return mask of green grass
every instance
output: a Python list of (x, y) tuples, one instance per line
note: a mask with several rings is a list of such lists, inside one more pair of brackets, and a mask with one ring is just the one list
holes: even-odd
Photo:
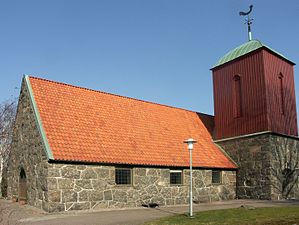
[(175, 225), (173, 224), (182, 225), (226, 225), (249, 225), (253, 224), (258, 225), (299, 225), (299, 207), (277, 207), (273, 208), (260, 208), (250, 209), (242, 208), (208, 211), (195, 213), (194, 218), (190, 219), (185, 215), (178, 215), (170, 217), (166, 217), (161, 219), (145, 223), (145, 225)]

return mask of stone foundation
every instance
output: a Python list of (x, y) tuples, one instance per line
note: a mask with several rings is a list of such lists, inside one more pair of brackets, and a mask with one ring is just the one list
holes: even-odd
[[(228, 154), (239, 166), (239, 170), (237, 176), (237, 191), (236, 193), (238, 198), (247, 199), (279, 199), (283, 198), (281, 188), (281, 182), (278, 182), (277, 178), (282, 176), (282, 171), (278, 171), (284, 169), (286, 162), (291, 162), (293, 168), (297, 161), (298, 164), (299, 150), (299, 143), (298, 138), (279, 135), (271, 133), (266, 133), (264, 134), (254, 135), (217, 141), (216, 143), (225, 150)], [(298, 198), (299, 193), (298, 182), (294, 186), (292, 191), (288, 198)], [(280, 166), (280, 158), (284, 162)], [(290, 152), (293, 152), (291, 159), (290, 158)]]
[[(284, 198), (295, 199), (299, 199), (299, 155), (299, 138), (292, 138), (284, 136), (272, 135), (271, 138), (271, 199), (280, 199)], [(283, 191), (283, 183), (285, 179), (283, 179), (283, 174), (287, 171), (294, 173), (295, 174), (289, 177), (295, 181), (293, 182), (289, 182)], [(288, 191), (290, 195), (286, 196), (286, 194)], [(297, 171), (294, 169), (297, 168)]]

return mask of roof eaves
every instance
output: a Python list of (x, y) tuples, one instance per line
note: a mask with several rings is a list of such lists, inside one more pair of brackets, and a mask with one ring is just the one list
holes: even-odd
[(248, 138), (255, 136), (270, 134), (276, 135), (284, 137), (293, 138), (291, 139), (299, 140), (299, 138), (298, 136), (288, 135), (268, 130), (267, 131), (263, 131), (249, 134), (242, 135), (226, 138), (215, 140), (213, 140), (214, 143), (218, 145), (218, 143), (223, 142), (234, 140)]
[(45, 133), (37, 106), (35, 101), (33, 92), (28, 75), (24, 75), (24, 77), (25, 83), (29, 93), (30, 98), (30, 102), (34, 113), (36, 124), (39, 130), (43, 142), (46, 155), (48, 160), (52, 160), (54, 159), (51, 148), (50, 147)]
[(271, 48), (266, 45), (263, 45), (263, 47), (276, 55), (286, 61), (293, 65), (297, 65), (292, 61), (290, 60), (286, 57), (280, 53)]
[[(189, 168), (189, 164), (173, 164), (165, 163), (167, 164), (143, 163), (120, 162), (104, 161), (82, 160), (73, 160), (57, 159), (53, 159), (55, 160), (51, 160), (48, 162), (54, 163), (58, 163), (85, 164), (89, 164), (93, 165), (93, 164), (97, 165), (101, 164), (102, 165), (120, 165), (135, 166), (139, 166), (144, 167), (142, 166), (149, 167), (167, 167), (167, 168), (171, 167), (175, 167), (180, 168), (178, 167), (185, 168)], [(239, 168), (237, 164), (232, 160), (232, 166), (193, 166), (193, 168), (200, 169), (217, 169), (232, 170), (236, 170)], [(223, 151), (222, 148), (221, 151)]]

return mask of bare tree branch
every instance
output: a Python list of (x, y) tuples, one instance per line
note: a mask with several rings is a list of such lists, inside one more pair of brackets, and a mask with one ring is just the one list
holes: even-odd
[(273, 164), (271, 170), (274, 180), (272, 184), (273, 188), (278, 191), (279, 195), (283, 198), (287, 199), (294, 188), (298, 181), (298, 176), (297, 174), (299, 154), (297, 143), (298, 142), (294, 142), (290, 139), (285, 139), (281, 140), (282, 144), (274, 147), (273, 152)]
[[(3, 176), (3, 172), (5, 172), (5, 170), (10, 152), (10, 148), (12, 139), (12, 134), (15, 117), (16, 111), (16, 100), (9, 100), (11, 101), (7, 101), (0, 103), (0, 178), (1, 190), (3, 190), (3, 184), (2, 186)], [(3, 192), (2, 195), (6, 195)], [(0, 195), (2, 191), (0, 191)]]

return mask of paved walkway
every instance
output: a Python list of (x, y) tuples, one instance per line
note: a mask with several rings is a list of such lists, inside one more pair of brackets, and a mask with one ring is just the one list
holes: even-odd
[[(17, 203), (13, 203), (5, 200), (0, 200), (0, 224), (7, 225), (62, 225), (60, 224), (67, 225), (138, 225), (148, 221), (162, 217), (178, 214), (188, 213), (188, 205), (181, 206), (163, 207), (153, 209), (149, 208), (114, 209), (113, 210), (109, 209), (98, 211), (85, 211), (67, 212), (52, 214), (48, 214), (29, 205), (21, 206)], [(234, 200), (230, 201), (225, 201), (209, 203), (194, 204), (194, 211), (202, 211), (231, 208), (237, 208), (242, 206), (255, 207), (267, 207), (292, 206), (299, 206), (299, 201), (270, 201), (248, 200)]]

